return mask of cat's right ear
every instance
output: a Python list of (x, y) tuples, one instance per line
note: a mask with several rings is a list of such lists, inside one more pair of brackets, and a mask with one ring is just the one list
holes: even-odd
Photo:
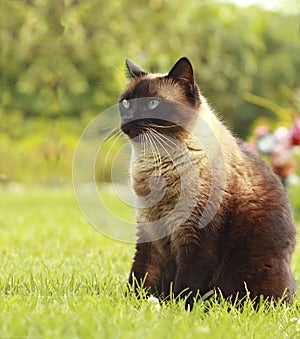
[(171, 70), (168, 75), (169, 78), (171, 78), (188, 81), (190, 84), (194, 85), (194, 78), (193, 69), (191, 64), (188, 58), (184, 57), (182, 57), (182, 58), (178, 60)]
[(148, 73), (132, 62), (130, 60), (126, 59), (126, 65), (128, 72), (129, 77), (132, 78), (136, 78), (147, 75)]

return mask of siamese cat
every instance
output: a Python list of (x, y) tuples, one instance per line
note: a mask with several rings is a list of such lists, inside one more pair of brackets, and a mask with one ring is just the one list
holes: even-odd
[(193, 69), (189, 60), (183, 56), (167, 74), (151, 74), (126, 59), (129, 78), (127, 86), (119, 101), (122, 131), (129, 137), (132, 148), (132, 158), (130, 168), (131, 185), (137, 196), (137, 238), (136, 251), (129, 279), (129, 285), (141, 284), (149, 293), (165, 297), (171, 296), (186, 298), (186, 307), (191, 308), (199, 296), (204, 296), (211, 291), (217, 291), (227, 298), (242, 298), (249, 290), (251, 299), (256, 300), (261, 296), (275, 301), (283, 297), (290, 302), (296, 291), (296, 284), (292, 274), (290, 264), (295, 245), (296, 229), (287, 195), (279, 179), (261, 159), (246, 148), (222, 123), (210, 107), (195, 82)]

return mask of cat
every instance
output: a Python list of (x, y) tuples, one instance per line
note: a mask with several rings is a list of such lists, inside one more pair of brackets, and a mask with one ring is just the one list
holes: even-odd
[(198, 298), (217, 291), (225, 298), (243, 298), (249, 291), (251, 300), (257, 301), (260, 297), (276, 301), (282, 297), (290, 303), (296, 293), (296, 283), (291, 272), (290, 263), (295, 246), (296, 229), (287, 195), (279, 179), (263, 161), (243, 145), (216, 116), (195, 82), (193, 67), (187, 57), (180, 58), (167, 74), (151, 74), (127, 59), (128, 84), (119, 101), (119, 109), (121, 117), (121, 129), (129, 138), (132, 150), (130, 169), (131, 185), (137, 196), (137, 237), (136, 250), (128, 282), (130, 286), (142, 285), (148, 293), (167, 298), (173, 296), (186, 299), (186, 308), (191, 309)]

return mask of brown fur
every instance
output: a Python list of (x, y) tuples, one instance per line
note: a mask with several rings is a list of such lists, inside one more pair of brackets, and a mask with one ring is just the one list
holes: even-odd
[[(128, 61), (127, 65), (131, 78), (120, 100), (146, 97), (156, 97), (183, 104), (188, 108), (175, 111), (172, 121), (180, 121), (182, 127), (161, 128), (153, 122), (148, 123), (160, 133), (178, 140), (185, 151), (176, 154), (176, 150), (168, 149), (177, 160), (175, 165), (166, 154), (162, 157), (161, 163), (157, 162), (153, 148), (143, 153), (142, 157), (135, 155), (131, 167), (131, 179), (133, 188), (140, 198), (151, 199), (161, 197), (153, 206), (137, 209), (138, 232), (138, 241), (129, 280), (129, 284), (134, 284), (134, 280), (144, 281), (144, 288), (159, 295), (169, 296), (171, 289), (176, 296), (187, 296), (187, 305), (191, 306), (197, 293), (203, 295), (212, 289), (221, 291), (223, 297), (244, 296), (247, 288), (253, 299), (262, 295), (276, 300), (285, 295), (289, 301), (296, 292), (296, 284), (291, 272), (290, 265), (291, 256), (294, 250), (296, 231), (288, 199), (281, 183), (263, 161), (242, 146), (217, 118), (209, 107), (194, 81), (192, 66), (186, 58), (181, 58), (168, 75), (155, 75), (147, 73)], [(216, 189), (210, 203), (212, 207), (218, 206), (217, 212), (208, 225), (201, 225), (201, 216), (204, 212), (212, 186), (212, 166), (217, 166), (220, 162), (220, 154), (214, 149), (214, 141), (209, 142), (213, 159), (211, 164), (203, 146), (193, 137), (192, 128), (204, 129), (203, 125), (197, 126), (197, 117), (201, 117), (211, 129), (221, 150), (225, 165), (218, 178), (226, 177), (225, 186)], [(194, 205), (188, 218), (178, 227), (172, 229), (172, 225), (181, 217), (182, 209), (173, 209), (181, 194), (187, 203), (194, 198)], [(137, 134), (147, 133), (147, 120), (141, 127), (129, 124), (127, 128), (123, 118), (122, 129), (132, 139)], [(164, 184), (150, 187), (149, 181), (158, 171), (165, 180)], [(154, 227), (144, 227), (148, 223), (165, 217), (164, 221)], [(193, 177), (188, 157), (197, 169), (197, 178)], [(181, 183), (181, 177), (184, 172), (185, 185), (190, 188), (183, 193)], [(136, 140), (132, 140), (133, 153), (141, 146)], [(163, 238), (159, 236), (162, 228), (168, 230)], [(159, 151), (158, 143), (154, 150)], [(138, 110), (134, 117), (138, 118)]]

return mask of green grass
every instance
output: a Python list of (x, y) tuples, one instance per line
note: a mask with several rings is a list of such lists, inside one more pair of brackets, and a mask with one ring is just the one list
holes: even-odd
[[(0, 192), (0, 253), (1, 257), (0, 276), (0, 338), (147, 338), (300, 338), (300, 320), (299, 301), (290, 306), (263, 307), (256, 313), (248, 302), (242, 311), (234, 309), (229, 312), (225, 303), (218, 304), (212, 303), (209, 312), (204, 312), (204, 304), (197, 305), (191, 313), (184, 311), (184, 302), (164, 304), (159, 308), (143, 299), (139, 300), (132, 296), (124, 296), (126, 282), (134, 250), (134, 245), (111, 240), (98, 232), (85, 221), (77, 206), (72, 190), (56, 190), (27, 190), (17, 193), (5, 191)], [(293, 259), (293, 271), (300, 287), (300, 249), (299, 244)]]

